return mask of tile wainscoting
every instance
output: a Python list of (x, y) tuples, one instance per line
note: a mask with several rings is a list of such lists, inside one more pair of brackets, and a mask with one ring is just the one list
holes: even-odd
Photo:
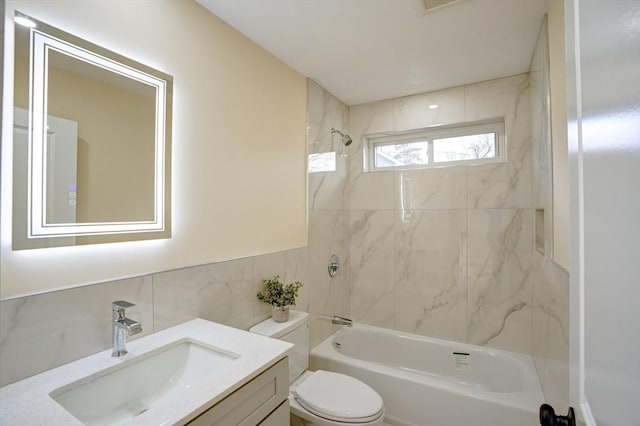
[(97, 284), (0, 301), (0, 385), (4, 385), (112, 347), (111, 302), (115, 300), (127, 300), (137, 305), (127, 310), (127, 317), (140, 321), (144, 331), (134, 339), (198, 317), (245, 330), (270, 316), (270, 308), (258, 301), (256, 295), (264, 279), (278, 274), (287, 282), (299, 280), (306, 284), (301, 290), (296, 309), (308, 310), (310, 289), (307, 247), (276, 253), (152, 274), (140, 277)]

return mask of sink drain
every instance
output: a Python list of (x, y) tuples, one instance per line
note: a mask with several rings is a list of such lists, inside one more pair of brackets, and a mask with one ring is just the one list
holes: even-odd
[(144, 408), (146, 409), (143, 409), (134, 415), (134, 417), (135, 417), (139, 416), (149, 410), (147, 409), (149, 408)]

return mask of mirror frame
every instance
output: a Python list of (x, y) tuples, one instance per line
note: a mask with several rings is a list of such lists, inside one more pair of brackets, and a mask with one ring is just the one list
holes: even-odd
[[(170, 161), (166, 153), (170, 152), (171, 106), (172, 77), (149, 67), (136, 62), (29, 17), (37, 26), (29, 29), (29, 65), (30, 69), (29, 82), (29, 154), (27, 224), (27, 238), (41, 238), (142, 233), (169, 232), (164, 238), (170, 236)], [(155, 108), (154, 207), (154, 219), (146, 221), (66, 223), (47, 223), (46, 205), (47, 147), (47, 83), (48, 55), (50, 51), (67, 55), (73, 58), (153, 87), (156, 95)], [(15, 16), (25, 16), (17, 11)]]

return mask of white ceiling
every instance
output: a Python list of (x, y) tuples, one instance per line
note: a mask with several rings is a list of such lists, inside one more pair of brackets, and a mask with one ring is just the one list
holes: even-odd
[(196, 0), (206, 8), (299, 72), (311, 78), (349, 105), (353, 105), (450, 87), (527, 72), (540, 26), (546, 10), (546, 0), (458, 0), (427, 12), (422, 0)]

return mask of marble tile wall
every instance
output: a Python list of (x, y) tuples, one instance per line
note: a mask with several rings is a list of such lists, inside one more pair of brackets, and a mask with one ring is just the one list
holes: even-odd
[[(350, 107), (350, 129), (354, 142), (349, 151), (348, 199), (344, 202), (348, 213), (350, 308), (352, 318), (357, 321), (415, 333), (531, 354), (532, 279), (533, 267), (533, 178), (531, 142), (529, 123), (528, 75), (524, 74), (511, 77), (357, 106)], [(362, 136), (367, 134), (423, 128), (429, 126), (481, 120), (504, 117), (507, 140), (507, 163), (478, 166), (462, 166), (410, 171), (363, 172)], [(439, 104), (438, 110), (428, 109), (429, 104)]]
[[(349, 240), (346, 232), (348, 224), (348, 212), (345, 208), (348, 197), (348, 165), (350, 152), (349, 147), (344, 147), (337, 136), (332, 137), (330, 129), (334, 128), (349, 134), (349, 114), (347, 106), (312, 80), (308, 80), (308, 131), (307, 135), (308, 153), (336, 152), (336, 172), (309, 173), (309, 232), (308, 236), (309, 252), (309, 272), (310, 286), (309, 311), (311, 315), (311, 346), (315, 346), (335, 331), (337, 327), (332, 325), (326, 317), (334, 315), (349, 316), (349, 288), (346, 271), (348, 264), (348, 248)], [(327, 272), (329, 257), (333, 254), (338, 255), (342, 264), (342, 270), (332, 279)]]
[(247, 329), (270, 316), (270, 308), (256, 300), (256, 294), (265, 279), (278, 273), (285, 282), (300, 280), (304, 283), (295, 309), (308, 310), (311, 290), (309, 279), (308, 248), (301, 248), (276, 253), (152, 274), (141, 277), (104, 283), (1, 301), (0, 306), (0, 387), (40, 372), (109, 348), (112, 342), (111, 315), (111, 302), (115, 300), (127, 300), (137, 305), (127, 311), (127, 316), (142, 323), (144, 332), (132, 340), (197, 317), (208, 319), (242, 329)]
[(534, 263), (532, 333), (532, 353), (546, 400), (560, 411), (565, 411), (569, 404), (569, 273), (553, 262), (553, 215), (551, 163), (550, 98), (547, 27), (545, 19), (541, 28), (530, 69), (530, 117), (533, 152), (534, 176), (533, 197), (536, 209), (543, 210), (543, 229), (540, 233), (543, 238), (543, 246), (534, 251)]

